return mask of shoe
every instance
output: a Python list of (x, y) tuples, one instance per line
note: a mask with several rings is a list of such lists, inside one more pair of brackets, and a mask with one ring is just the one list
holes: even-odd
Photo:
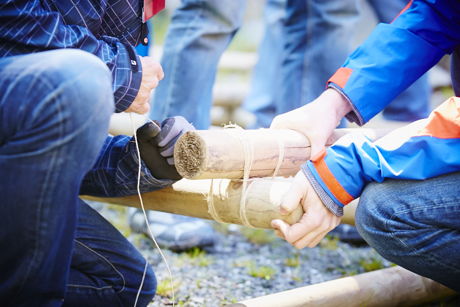
[(336, 237), (340, 240), (347, 243), (358, 245), (362, 245), (367, 244), (366, 242), (361, 236), (357, 230), (356, 227), (349, 225), (345, 224), (341, 224), (338, 226), (333, 230), (329, 232), (329, 235), (332, 236)]
[[(158, 244), (162, 247), (178, 252), (190, 249), (196, 247), (200, 248), (211, 247), (216, 243), (216, 234), (214, 229), (207, 223), (201, 219), (161, 212), (155, 211), (147, 211), (150, 228)], [(137, 209), (129, 210), (129, 225), (134, 232), (143, 233), (150, 237), (143, 212)]]

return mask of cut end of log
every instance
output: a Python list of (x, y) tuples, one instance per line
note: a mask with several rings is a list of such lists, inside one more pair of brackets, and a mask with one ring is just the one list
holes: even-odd
[(187, 178), (193, 178), (197, 176), (200, 172), (206, 156), (205, 150), (206, 148), (205, 144), (203, 144), (203, 140), (192, 131), (189, 131), (180, 137), (176, 143), (175, 147), (174, 152), (175, 161), (180, 161), (180, 163), (176, 163), (176, 168), (178, 172), (182, 177)]

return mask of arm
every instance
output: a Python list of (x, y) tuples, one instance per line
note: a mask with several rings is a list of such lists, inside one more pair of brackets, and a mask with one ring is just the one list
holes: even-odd
[(347, 115), (348, 119), (362, 125), (382, 110), (400, 93), (438, 62), (444, 54), (450, 54), (460, 43), (460, 5), (454, 1), (430, 1), (416, 0), (410, 2), (405, 11), (390, 24), (379, 24), (366, 41), (350, 55), (342, 67), (329, 79), (329, 86), (343, 93), (352, 106), (353, 111)]
[(2, 43), (0, 47), (0, 55), (5, 56), (62, 48), (77, 48), (90, 52), (103, 60), (112, 72), (113, 78), (113, 86), (116, 108), (118, 112), (126, 110), (136, 97), (142, 80), (142, 72), (140, 60), (132, 46), (122, 43), (118, 38), (102, 35), (95, 35), (86, 27), (80, 25), (68, 24), (64, 21), (59, 13), (48, 9), (42, 5), (42, 1), (10, 0), (0, 6), (0, 39)]
[(185, 118), (179, 116), (165, 119), (160, 126), (153, 122), (146, 123), (136, 131), (139, 153), (136, 146), (136, 138), (121, 135), (116, 137), (110, 136), (106, 139), (97, 161), (90, 172), (84, 177), (80, 193), (95, 196), (113, 197), (137, 194), (137, 189), (139, 166), (139, 154), (141, 158), (139, 188), (141, 193), (152, 191), (170, 185), (175, 181), (181, 179), (175, 168), (173, 154), (175, 143), (182, 134), (194, 128)]
[[(329, 80), (329, 89), (314, 101), (300, 108), (278, 116), (273, 121), (271, 127), (297, 130), (307, 136), (312, 141), (312, 155), (316, 154), (321, 150), (341, 117), (345, 115), (351, 120), (361, 125), (378, 113), (395, 97), (421, 75), (436, 63), (445, 53), (449, 53), (460, 44), (460, 5), (455, 1), (429, 1), (417, 0), (412, 2), (411, 6), (404, 12), (391, 24), (380, 24), (363, 45), (358, 48), (346, 61), (344, 65)], [(336, 91), (336, 94), (327, 93)]]
[(305, 164), (303, 170), (305, 174), (325, 205), (337, 216), (342, 216), (342, 208), (352, 200), (359, 197), (365, 185), (371, 181), (380, 182), (387, 178), (421, 180), (460, 170), (460, 109), (460, 98), (455, 97), (450, 99), (434, 110), (428, 119), (415, 122), (410, 125), (392, 132), (374, 143), (360, 135), (344, 137), (326, 151)]
[[(137, 154), (136, 145), (133, 137), (123, 136), (108, 136), (104, 143), (103, 147), (96, 162), (91, 171), (87, 173), (82, 183), (80, 194), (107, 197), (114, 197), (137, 194), (137, 184), (139, 160)], [(140, 189), (141, 193), (147, 192), (162, 188), (172, 184), (175, 181), (168, 179), (158, 179), (154, 177), (149, 169), (141, 159), (141, 174)]]

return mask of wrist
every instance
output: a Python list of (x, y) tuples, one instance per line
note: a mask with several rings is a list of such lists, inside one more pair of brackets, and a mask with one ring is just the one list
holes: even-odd
[(352, 108), (349, 102), (344, 96), (344, 95), (333, 88), (328, 88), (322, 95), (326, 95), (325, 100), (329, 103), (328, 107), (332, 110), (333, 110), (336, 116), (337, 120), (341, 120), (345, 115), (352, 111)]

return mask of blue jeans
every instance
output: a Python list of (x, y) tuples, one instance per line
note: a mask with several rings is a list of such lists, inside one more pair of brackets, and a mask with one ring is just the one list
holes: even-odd
[(165, 78), (159, 84), (155, 91), (150, 118), (160, 120), (171, 116), (180, 115), (186, 117), (197, 129), (207, 129), (210, 124), (210, 110), (212, 102), (212, 90), (214, 83), (219, 59), (240, 26), (246, 1), (242, 0), (225, 1), (217, 0), (182, 0), (181, 5), (174, 11), (164, 46), (161, 64), (165, 73)]
[(256, 118), (253, 128), (269, 127), (273, 117), (277, 115), (277, 107), (280, 102), (280, 92), (281, 84), (279, 76), (281, 68), (281, 64), (283, 48), (283, 27), (285, 12), (286, 0), (267, 0), (264, 12), (265, 31), (262, 40), (258, 49), (258, 61), (254, 69), (249, 93), (243, 104), (243, 108), (254, 114)]
[[(382, 114), (386, 119), (400, 121), (414, 121), (428, 116), (430, 111), (430, 105), (429, 101), (431, 94), (431, 88), (428, 81), (428, 75), (426, 73), (411, 86), (392, 101), (384, 110)], [(390, 23), (405, 6), (409, 2), (406, 0), (393, 0), (389, 1), (373, 0), (367, 0), (373, 9), (379, 21), (379, 22)]]
[(286, 19), (284, 29), (284, 47), (281, 74), (281, 98), (277, 107), (277, 114), (288, 112), (314, 100), (324, 91), (327, 81), (343, 63), (350, 51), (351, 47), (350, 33), (354, 33), (354, 29), (359, 13), (357, 0), (335, 0), (331, 1), (313, 0), (298, 1), (294, 0), (287, 0)]
[(361, 196), (356, 214), (356, 221), (358, 230), (365, 240), (384, 257), (393, 262), (414, 272), (437, 281), (455, 290), (460, 291), (460, 190), (459, 184), (460, 180), (460, 173), (454, 173), (422, 181), (394, 180), (387, 180), (382, 183), (373, 183), (368, 185)]
[[(80, 200), (78, 196), (82, 179), (96, 160), (107, 133), (110, 116), (114, 110), (111, 75), (106, 66), (95, 56), (76, 50), (56, 50), (0, 59), (0, 173), (2, 177), (0, 187), (2, 202), (0, 209), (1, 224), (0, 244), (3, 248), (0, 254), (0, 301), (2, 306), (115, 306), (132, 305), (140, 282), (145, 260), (125, 238), (97, 213)], [(149, 270), (140, 305), (147, 305), (154, 294), (155, 282), (153, 272)]]

